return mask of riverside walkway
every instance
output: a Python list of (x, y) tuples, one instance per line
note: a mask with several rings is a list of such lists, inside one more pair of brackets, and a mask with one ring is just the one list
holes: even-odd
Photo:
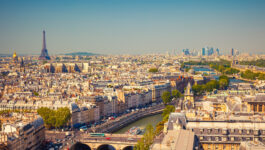
[(92, 132), (109, 133), (111, 133), (121, 128), (126, 126), (127, 125), (144, 117), (145, 117), (157, 114), (162, 113), (163, 109), (165, 108), (164, 104), (158, 104), (158, 105), (150, 107), (145, 109), (141, 109), (130, 113), (117, 118), (114, 120), (109, 120), (109, 121), (102, 124), (96, 127), (92, 128), (91, 129)]

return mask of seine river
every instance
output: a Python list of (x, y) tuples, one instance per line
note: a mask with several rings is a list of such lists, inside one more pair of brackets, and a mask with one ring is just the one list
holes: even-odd
[[(140, 127), (142, 129), (144, 129), (147, 124), (152, 124), (155, 128), (155, 126), (158, 122), (162, 121), (162, 115), (160, 114), (156, 114), (158, 115), (155, 115), (143, 118), (126, 126), (127, 127), (122, 128), (119, 130), (113, 133), (120, 134), (126, 133), (130, 128), (131, 128), (135, 126)], [(212, 71), (208, 68), (197, 68), (193, 70), (200, 71)], [(232, 83), (245, 82), (245, 81), (240, 80), (236, 79), (230, 79), (231, 84)], [(218, 77), (220, 76), (215, 76), (216, 79), (220, 78)]]
[(119, 130), (113, 133), (120, 134), (121, 134), (125, 133), (131, 128), (135, 126), (140, 127), (138, 128), (144, 129), (147, 124), (151, 124), (155, 127), (158, 122), (162, 121), (162, 115), (160, 114), (156, 114), (158, 115), (155, 115), (143, 118), (137, 121), (130, 124), (123, 128), (122, 128)]

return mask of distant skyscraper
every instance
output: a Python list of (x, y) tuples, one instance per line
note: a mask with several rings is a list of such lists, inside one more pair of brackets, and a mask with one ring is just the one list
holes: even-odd
[(205, 54), (205, 48), (202, 48), (202, 50), (201, 55), (204, 56), (205, 56), (206, 52)]
[(208, 49), (208, 56), (213, 55), (214, 51), (213, 47), (212, 47)]
[(232, 47), (231, 52), (231, 56), (234, 56), (234, 49)]
[(237, 49), (234, 50), (234, 55), (239, 55), (239, 50)]
[(45, 34), (45, 30), (43, 30), (43, 45), (41, 53), (40, 57), (39, 55), (39, 60), (50, 60), (50, 58), (48, 54), (48, 50), (46, 48), (46, 43)]
[(182, 52), (183, 50), (183, 55), (190, 55), (190, 53), (189, 49), (183, 49)]
[(217, 47), (216, 52), (216, 54), (219, 55), (220, 53), (220, 51)]

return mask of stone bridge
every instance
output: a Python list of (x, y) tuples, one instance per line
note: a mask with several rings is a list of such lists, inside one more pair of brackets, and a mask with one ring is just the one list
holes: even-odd
[(88, 135), (83, 135), (79, 142), (87, 146), (86, 149), (91, 150), (133, 150), (134, 145), (136, 144), (138, 140), (142, 138), (142, 135), (138, 135), (120, 134), (105, 134), (105, 136), (103, 137), (91, 137)]

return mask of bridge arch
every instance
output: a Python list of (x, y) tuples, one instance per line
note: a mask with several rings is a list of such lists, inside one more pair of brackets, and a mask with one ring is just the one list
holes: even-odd
[(124, 150), (133, 150), (134, 147), (132, 146), (127, 146), (122, 149)]
[(97, 149), (98, 150), (116, 150), (114, 146), (107, 144), (102, 144), (104, 145), (100, 145)]
[(91, 150), (93, 149), (89, 146), (80, 142), (79, 142), (75, 143), (75, 144), (71, 146), (70, 150)]

